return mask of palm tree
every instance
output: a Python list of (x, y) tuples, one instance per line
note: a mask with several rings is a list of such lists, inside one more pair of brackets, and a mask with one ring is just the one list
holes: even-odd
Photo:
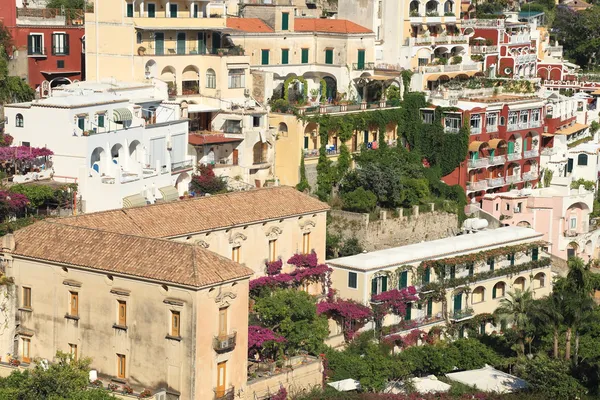
[(553, 333), (553, 357), (558, 359), (559, 355), (558, 345), (559, 347), (559, 334), (561, 326), (564, 321), (564, 298), (561, 292), (554, 292), (549, 296), (531, 303), (531, 308), (529, 311), (529, 316), (534, 326), (538, 326), (546, 328), (552, 329)]
[(533, 299), (532, 294), (529, 290), (523, 291), (517, 289), (515, 292), (508, 292), (507, 297), (502, 299), (499, 306), (494, 313), (498, 319), (503, 320), (511, 324), (513, 329), (517, 332), (517, 343), (519, 347), (521, 355), (525, 353), (524, 339), (526, 328), (529, 322), (528, 312), (531, 306)]

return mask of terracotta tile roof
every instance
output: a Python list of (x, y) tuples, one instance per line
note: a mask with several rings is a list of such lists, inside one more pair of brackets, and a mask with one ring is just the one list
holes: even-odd
[(195, 145), (218, 144), (225, 143), (240, 142), (244, 140), (241, 138), (226, 138), (224, 134), (202, 134), (198, 135), (194, 134), (189, 134), (188, 139), (189, 144)]
[(359, 34), (362, 33), (374, 33), (371, 30), (348, 20), (338, 19), (307, 18), (295, 18), (294, 29), (297, 32), (311, 32), (334, 33)]
[(60, 219), (62, 224), (66, 224), (104, 230), (112, 232), (159, 238), (168, 238), (229, 227), (325, 211), (330, 208), (327, 204), (287, 186), (281, 186), (247, 191), (237, 192), (133, 208), (107, 211)]
[(226, 23), (228, 28), (234, 29), (246, 32), (255, 33), (269, 33), (275, 31), (263, 21), (258, 18), (227, 18)]
[(48, 261), (90, 268), (116, 274), (121, 274), (196, 287), (203, 287), (229, 280), (244, 278), (253, 275), (252, 270), (198, 246), (169, 240), (142, 237), (128, 234), (121, 234), (94, 229), (66, 225), (60, 220), (45, 220), (19, 230), (14, 233), (16, 246), (12, 254)]

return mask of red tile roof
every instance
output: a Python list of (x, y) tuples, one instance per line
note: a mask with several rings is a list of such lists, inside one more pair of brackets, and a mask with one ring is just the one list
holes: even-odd
[(337, 19), (306, 18), (305, 18), (295, 18), (294, 30), (297, 32), (312, 32), (335, 33), (357, 34), (364, 33), (374, 33), (371, 30), (362, 26), (347, 20)]
[(258, 18), (227, 18), (226, 22), (228, 28), (234, 29), (246, 32), (257, 33), (268, 33), (275, 31), (265, 23), (265, 22)]
[(198, 135), (194, 134), (190, 134), (188, 140), (189, 144), (196, 145), (216, 144), (236, 142), (240, 142), (244, 139), (238, 138), (226, 138), (224, 134), (204, 134)]

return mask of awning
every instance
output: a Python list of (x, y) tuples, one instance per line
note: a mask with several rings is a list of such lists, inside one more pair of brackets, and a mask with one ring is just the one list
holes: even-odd
[(489, 141), (488, 140), (488, 144), (491, 149), (496, 149), (501, 145), (506, 144), (506, 141), (502, 139), (493, 139)]
[(242, 142), (244, 138), (229, 138), (222, 134), (189, 134), (188, 139), (188, 143), (192, 145), (198, 145), (200, 146), (204, 145), (217, 144), (229, 143)]
[(220, 109), (215, 107), (199, 104), (188, 104), (188, 112), (190, 113), (205, 112), (215, 112), (220, 111)]
[(473, 152), (475, 151), (479, 151), (479, 150), (483, 144), (487, 143), (486, 142), (478, 141), (474, 141), (469, 144), (468, 150)]
[(145, 197), (139, 194), (134, 195), (128, 196), (123, 198), (123, 208), (127, 208), (138, 207), (147, 205), (147, 201), (146, 201)]
[(127, 121), (131, 121), (133, 118), (132, 114), (130, 110), (126, 108), (118, 108), (113, 110), (113, 120), (116, 121), (120, 122)]
[(165, 187), (159, 188), (159, 191), (162, 195), (164, 201), (167, 202), (175, 200), (179, 198), (179, 193), (177, 189), (175, 187), (171, 186), (167, 186)]
[(428, 81), (435, 81), (439, 79), (437, 78), (439, 78), (441, 74), (432, 74), (426, 77), (427, 82)]
[(590, 94), (594, 95), (600, 95), (600, 89), (598, 89), (596, 90)]
[(579, 123), (575, 123), (574, 125), (567, 127), (563, 129), (560, 129), (555, 132), (556, 135), (569, 135), (577, 132), (587, 128), (590, 126), (588, 125)]

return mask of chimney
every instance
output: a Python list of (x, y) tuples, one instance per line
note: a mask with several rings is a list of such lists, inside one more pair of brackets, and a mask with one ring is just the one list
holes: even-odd
[(4, 251), (11, 252), (15, 250), (15, 241), (14, 234), (12, 233), (8, 233), (2, 237), (2, 251)]

